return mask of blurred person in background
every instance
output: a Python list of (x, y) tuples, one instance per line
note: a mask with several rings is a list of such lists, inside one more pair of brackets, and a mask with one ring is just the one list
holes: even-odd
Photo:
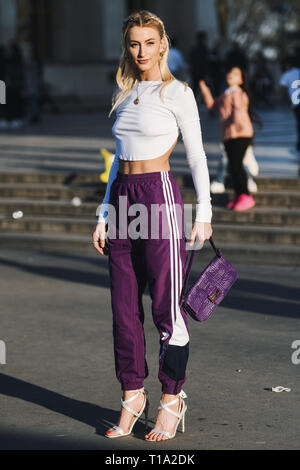
[(285, 63), (285, 71), (282, 75), (279, 81), (279, 84), (281, 88), (281, 93), (284, 94), (288, 93), (295, 116), (296, 120), (297, 134), (297, 140), (296, 149), (299, 153), (300, 149), (300, 73), (299, 60), (297, 56), (293, 55), (286, 58)]
[(273, 106), (272, 101), (272, 92), (274, 88), (274, 83), (270, 72), (266, 64), (264, 64), (256, 70), (252, 80), (251, 88), (255, 94), (255, 97), (263, 104), (269, 106), (267, 107)]
[(41, 120), (40, 109), (40, 105), (39, 101), (41, 88), (40, 72), (38, 62), (35, 56), (34, 50), (30, 44), (28, 51), (27, 58), (25, 64), (26, 86), (27, 104), (28, 108), (29, 120), (32, 123), (39, 123)]
[(269, 107), (273, 107), (273, 100), (272, 100), (274, 89), (275, 84), (272, 75), (268, 66), (267, 61), (265, 57), (261, 51), (259, 51), (254, 59), (255, 64), (254, 67), (254, 72), (250, 81), (250, 86), (253, 93), (255, 97), (256, 101), (268, 106)]
[[(227, 81), (222, 78), (223, 74), (223, 67), (229, 66), (228, 70), (230, 70), (232, 64), (235, 64), (232, 66), (239, 66), (247, 64), (247, 60), (245, 55), (239, 47), (233, 46), (227, 53), (224, 60), (225, 65), (219, 57), (219, 45), (215, 45), (211, 51), (209, 57), (209, 67), (212, 86), (208, 83), (206, 83), (214, 96), (218, 96), (227, 89), (228, 85)], [(216, 177), (211, 183), (211, 192), (214, 194), (224, 193), (226, 189), (225, 186), (227, 175), (230, 175), (229, 164), (223, 141), (220, 143), (221, 157), (217, 170)], [(252, 193), (257, 192), (257, 185), (253, 178), (253, 177), (258, 175), (259, 169), (254, 153), (252, 142), (251, 142), (246, 151), (243, 160), (243, 164), (247, 177), (247, 183), (248, 191)], [(212, 107), (210, 111), (212, 115), (216, 112), (218, 112), (217, 107)]]
[(208, 55), (209, 53), (207, 45), (207, 36), (205, 31), (199, 31), (196, 36), (196, 41), (190, 50), (189, 57), (190, 67), (190, 71), (192, 83), (192, 88), (195, 95), (199, 92), (199, 88), (198, 84), (199, 80), (208, 80)]
[(6, 59), (5, 71), (6, 75), (6, 95), (5, 116), (5, 120), (10, 128), (18, 128), (22, 125), (25, 112), (24, 101), (25, 75), (23, 58), (20, 47), (14, 40), (9, 44)]
[(208, 68), (212, 86), (212, 93), (217, 96), (221, 93), (222, 75), (222, 70), (223, 66), (221, 58), (220, 59), (219, 48), (217, 44), (209, 51), (208, 60)]
[(227, 207), (236, 211), (240, 211), (247, 210), (255, 206), (254, 198), (250, 195), (247, 182), (247, 174), (244, 167), (243, 162), (247, 149), (253, 142), (254, 131), (250, 116), (257, 120), (261, 126), (261, 121), (253, 110), (249, 108), (250, 101), (245, 72), (240, 68), (235, 66), (230, 69), (226, 75), (226, 79), (228, 87), (222, 95), (214, 99), (209, 88), (203, 79), (199, 81), (199, 86), (203, 94), (205, 103), (208, 108), (217, 108), (219, 112), (221, 122), (222, 140), (229, 164), (229, 169), (235, 194), (233, 199), (228, 203)]
[(183, 55), (183, 54), (177, 47), (177, 38), (173, 36), (170, 36), (170, 40), (171, 46), (169, 50), (168, 61), (168, 65), (171, 72), (175, 77), (182, 80), (186, 79), (186, 76), (188, 71), (188, 67)]

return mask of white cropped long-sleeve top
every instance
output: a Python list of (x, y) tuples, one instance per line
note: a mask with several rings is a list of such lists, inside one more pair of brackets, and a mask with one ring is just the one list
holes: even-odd
[(210, 183), (206, 155), (203, 147), (201, 127), (197, 104), (192, 89), (176, 79), (164, 89), (164, 103), (161, 99), (159, 92), (161, 81), (139, 81), (138, 86), (139, 105), (133, 104), (137, 96), (136, 86), (116, 109), (116, 119), (112, 129), (116, 142), (116, 153), (111, 167), (105, 195), (100, 208), (98, 222), (107, 222), (108, 216), (107, 210), (109, 201), (111, 185), (116, 178), (119, 166), (119, 159), (128, 161), (147, 160), (156, 158), (167, 152), (175, 142), (181, 132), (187, 160), (192, 176), (197, 198), (196, 221), (205, 222), (211, 222), (212, 212), (210, 190)]

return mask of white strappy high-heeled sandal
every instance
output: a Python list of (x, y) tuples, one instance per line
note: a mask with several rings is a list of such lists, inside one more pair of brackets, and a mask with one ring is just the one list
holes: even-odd
[[(126, 400), (121, 400), (121, 406), (134, 415), (134, 418), (129, 429), (127, 433), (119, 426), (116, 425), (111, 428), (105, 434), (106, 437), (111, 438), (116, 438), (120, 437), (127, 436), (131, 433), (134, 425), (144, 411), (145, 415), (145, 426), (147, 429), (148, 421), (149, 402), (148, 397), (148, 391), (143, 388), (136, 391), (138, 392)], [(133, 401), (138, 397), (140, 393), (144, 393), (144, 402), (142, 407), (139, 413), (133, 410), (126, 404)], [(110, 431), (111, 430), (117, 430), (119, 434), (113, 435), (109, 435)]]
[[(182, 422), (182, 427), (181, 432), (184, 433), (185, 431), (185, 413), (187, 409), (187, 405), (185, 404), (184, 399), (188, 397), (182, 389), (178, 396), (173, 400), (165, 404), (160, 401), (160, 405), (157, 409), (164, 409), (178, 418), (178, 419), (173, 435), (170, 432), (154, 428), (145, 436), (145, 439), (149, 441), (155, 442), (157, 440), (148, 439), (146, 436), (150, 437), (151, 433), (158, 433), (164, 435), (166, 439), (162, 439), (159, 441), (171, 439), (175, 437), (179, 423)], [(177, 413), (167, 407), (174, 404), (178, 401), (178, 400), (180, 401), (179, 406), (179, 412)]]

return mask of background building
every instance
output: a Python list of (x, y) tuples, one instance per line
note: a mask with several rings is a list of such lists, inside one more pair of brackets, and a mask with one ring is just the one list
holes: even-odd
[(201, 30), (207, 33), (207, 44), (210, 49), (215, 49), (222, 59), (235, 40), (252, 60), (249, 71), (256, 61), (255, 55), (259, 55), (258, 65), (260, 66), (262, 57), (267, 60), (275, 83), (280, 73), (281, 60), (289, 45), (289, 36), (294, 47), (299, 46), (300, 5), (298, 0), (283, 1), (253, 0), (77, 0), (0, 0), (0, 45), (6, 45), (13, 39), (19, 43), (26, 58), (30, 44), (34, 46), (35, 53), (41, 68), (44, 82), (49, 86), (52, 95), (59, 97), (67, 97), (71, 100), (82, 99), (92, 99), (99, 103), (109, 99), (115, 86), (114, 78), (119, 60), (122, 22), (131, 11), (139, 9), (147, 9), (159, 15), (165, 23), (168, 34), (177, 38), (177, 44), (187, 60), (197, 32)]
[(7, 44), (13, 39), (17, 39), (25, 52), (29, 42), (34, 42), (43, 68), (44, 80), (51, 85), (55, 95), (94, 96), (110, 95), (114, 87), (112, 78), (115, 74), (120, 53), (120, 45), (122, 22), (131, 11), (142, 8), (151, 10), (163, 18), (168, 33), (178, 37), (178, 46), (186, 55), (192, 43), (196, 32), (201, 29), (207, 31), (211, 43), (218, 38), (218, 27), (214, 2), (210, 0), (188, 0), (184, 2), (169, 0), (112, 0), (0, 0), (0, 44)]

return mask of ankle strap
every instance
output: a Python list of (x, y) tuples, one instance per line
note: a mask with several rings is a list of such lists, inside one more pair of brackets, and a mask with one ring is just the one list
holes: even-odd
[(140, 393), (144, 393), (147, 397), (148, 391), (143, 388), (143, 389), (138, 390), (137, 393), (126, 400), (122, 400), (121, 398), (121, 406), (126, 409), (126, 410), (130, 412), (135, 416), (139, 416), (139, 413), (136, 412), (126, 405), (126, 403), (128, 403), (136, 399)]
[(178, 396), (173, 400), (165, 404), (160, 401), (160, 406), (157, 408), (159, 409), (163, 408), (164, 409), (175, 416), (179, 418), (180, 418), (181, 414), (174, 411), (168, 408), (168, 406), (175, 404), (178, 400), (183, 399), (188, 397), (182, 389)]

